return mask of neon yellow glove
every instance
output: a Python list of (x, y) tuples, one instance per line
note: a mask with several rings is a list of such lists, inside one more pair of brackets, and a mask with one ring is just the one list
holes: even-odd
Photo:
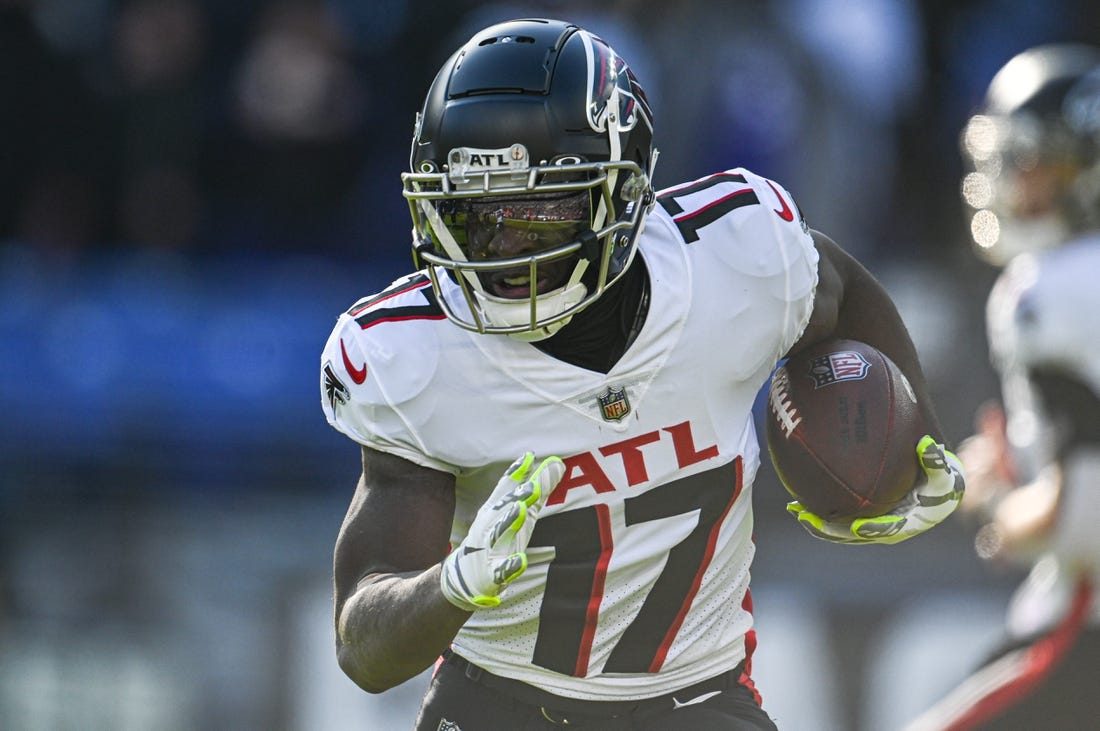
[(880, 516), (856, 519), (850, 522), (830, 522), (807, 510), (797, 501), (788, 503), (787, 509), (811, 535), (831, 542), (857, 544), (876, 543), (895, 544), (920, 534), (946, 519), (959, 505), (965, 490), (965, 478), (962, 465), (955, 455), (926, 435), (918, 443), (916, 451), (925, 476), (890, 512)]
[(477, 514), (464, 540), (450, 552), (442, 564), (441, 587), (444, 595), (453, 605), (468, 611), (497, 606), (500, 602), (500, 595), (509, 582), (521, 575), (527, 568), (526, 548), (532, 534), (537, 517), (552, 491), (564, 474), (564, 464), (558, 456), (545, 459), (532, 472), (535, 456), (528, 452), (509, 467)]

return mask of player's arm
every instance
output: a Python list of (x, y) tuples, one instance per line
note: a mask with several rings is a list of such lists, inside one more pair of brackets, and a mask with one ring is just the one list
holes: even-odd
[(906, 327), (894, 303), (882, 285), (864, 266), (825, 235), (817, 231), (811, 231), (819, 255), (818, 280), (811, 319), (802, 336), (792, 349), (792, 353), (816, 342), (832, 337), (856, 340), (870, 344), (886, 354), (906, 376), (915, 391), (925, 422), (932, 436), (942, 443), (944, 435), (928, 392), (928, 386), (919, 361), (917, 352)]
[(363, 475), (338, 537), (334, 562), (337, 651), (341, 668), (366, 691), (381, 692), (418, 674), (434, 662), (473, 612), (497, 607), (508, 584), (527, 570), (526, 549), (539, 513), (564, 473), (564, 462), (555, 456), (538, 462), (530, 451), (509, 466), (477, 512), (463, 541), (448, 552), (451, 525), (455, 510), (455, 481), (451, 474), (418, 466), (395, 456), (363, 448)]
[(446, 555), (455, 504), (454, 477), (447, 473), (422, 467), (404, 459), (363, 447), (363, 472), (337, 539), (334, 556), (336, 646), (340, 666), (351, 679), (368, 692), (381, 692), (417, 675), (434, 662), (471, 614), (448, 602), (440, 589), (440, 563)]
[[(1075, 374), (1064, 368), (1044, 364), (1030, 368), (1029, 378), (1053, 431), (1053, 453), (1050, 460), (1031, 481), (996, 494), (981, 507), (987, 522), (979, 532), (977, 547), (982, 558), (1032, 560), (1038, 552), (1053, 549), (1062, 556), (1075, 562), (1094, 564), (1100, 554), (1100, 535), (1095, 529), (1096, 516), (1100, 513), (1100, 500), (1095, 487), (1100, 481), (1100, 397)], [(960, 453), (969, 469), (972, 450)]]
[(915, 346), (894, 303), (882, 285), (856, 260), (825, 235), (815, 231), (812, 235), (819, 255), (818, 280), (811, 317), (800, 339), (791, 349), (791, 353), (830, 337), (858, 340), (876, 347), (888, 356), (906, 376), (915, 392), (929, 434), (914, 446), (923, 473), (907, 496), (891, 511), (884, 515), (841, 523), (828, 522), (807, 510), (795, 500), (787, 508), (812, 535), (829, 541), (851, 543), (897, 543), (919, 534), (942, 521), (956, 509), (965, 489), (965, 481), (959, 460), (943, 446), (943, 432), (931, 400)]

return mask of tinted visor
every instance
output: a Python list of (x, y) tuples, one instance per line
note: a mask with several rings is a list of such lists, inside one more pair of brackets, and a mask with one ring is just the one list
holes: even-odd
[(444, 200), (438, 203), (439, 216), (470, 261), (503, 258), (552, 249), (572, 243), (591, 226), (590, 191), (583, 190), (518, 197), (498, 197)]

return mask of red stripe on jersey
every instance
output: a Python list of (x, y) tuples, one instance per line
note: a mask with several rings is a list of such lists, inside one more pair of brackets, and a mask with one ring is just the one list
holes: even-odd
[(709, 533), (706, 550), (695, 575), (689, 591), (685, 597), (673, 622), (666, 633), (650, 666), (648, 672), (655, 673), (659, 671), (684, 620), (702, 583), (703, 577), (712, 559), (720, 530), (729, 512), (741, 493), (743, 486), (743, 467), (742, 460), (740, 456), (735, 459), (736, 483), (734, 491), (718, 520), (716, 520)]
[[(743, 670), (738, 680), (738, 684), (749, 690), (758, 706), (762, 706), (762, 697), (751, 678), (752, 666), (752, 657), (757, 646), (757, 638), (755, 629), (751, 629), (744, 635), (745, 657), (743, 664)], [(747, 589), (742, 604), (742, 608), (751, 615), (753, 611), (752, 593)]]
[(373, 306), (405, 293), (417, 290), (430, 285), (430, 281), (415, 281), (408, 285), (392, 292), (375, 298), (371, 298), (360, 306), (352, 308), (348, 313), (350, 316), (354, 317)]
[(613, 542), (609, 508), (606, 504), (599, 504), (595, 506), (600, 537), (601, 551), (596, 567), (586, 611), (585, 624), (581, 639), (576, 665), (573, 675), (582, 678), (587, 675), (589, 661), (605, 586), (606, 575), (612, 552)]

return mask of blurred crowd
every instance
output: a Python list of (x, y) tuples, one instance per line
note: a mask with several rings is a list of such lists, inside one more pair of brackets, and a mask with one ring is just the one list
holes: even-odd
[[(0, 31), (7, 61), (0, 92), (13, 113), (4, 114), (2, 136), (11, 163), (3, 166), (2, 234), (65, 253), (135, 246), (202, 252), (251, 248), (266, 253), (309, 251), (336, 254), (352, 250), (378, 222), (363, 208), (379, 170), (398, 170), (405, 152), (389, 143), (403, 134), (434, 56), (416, 49), (412, 10), (430, 22), (433, 11), (400, 3), (308, 2), (207, 2), (202, 0), (72, 1), (5, 2), (0, 10)], [(399, 206), (370, 206), (378, 219), (391, 221), (404, 214)], [(443, 18), (462, 10), (456, 2)]]
[[(784, 183), (814, 225), (863, 258), (898, 300), (924, 357), (951, 437), (967, 434), (973, 409), (996, 388), (987, 366), (980, 308), (993, 273), (970, 256), (959, 197), (959, 131), (997, 68), (1020, 49), (1048, 40), (1100, 41), (1100, 4), (1092, 0), (678, 0), (485, 2), (445, 0), (0, 0), (0, 465), (0, 728), (325, 728), (320, 677), (334, 669), (326, 613), (331, 545), (357, 471), (358, 454), (323, 422), (317, 386), (317, 358), (337, 313), (409, 269), (409, 219), (398, 176), (407, 167), (413, 117), (437, 68), (474, 30), (497, 20), (538, 15), (569, 18), (601, 35), (628, 60), (648, 92), (656, 116), (659, 187), (740, 165)], [(762, 577), (796, 574), (828, 598), (854, 586), (823, 577), (814, 557), (789, 555), (765, 529), (805, 550), (782, 511), (782, 492), (761, 486)], [(900, 553), (913, 574), (875, 598), (884, 603), (923, 581), (959, 584), (983, 579), (964, 558), (971, 536), (949, 526), (943, 542)], [(857, 727), (859, 692), (848, 686), (832, 697), (850, 729)], [(854, 561), (846, 567), (858, 593), (872, 568)]]
[(442, 58), (472, 29), (496, 18), (537, 14), (573, 17), (603, 33), (634, 64), (654, 103), (664, 157), (658, 181), (673, 182), (724, 165), (742, 164), (787, 182), (816, 220), (826, 220), (837, 238), (859, 248), (944, 247), (952, 236), (957, 128), (996, 66), (1021, 45), (1051, 38), (1084, 38), (1098, 26), (1096, 5), (1086, 2), (855, 0), (745, 0), (739, 2), (623, 0), (595, 5), (578, 2), (480, 3), (469, 0), (383, 0), (372, 4), (343, 0), (6, 0), (0, 4), (0, 42), (5, 60), (0, 89), (7, 111), (0, 120), (5, 163), (0, 171), (0, 236), (65, 253), (132, 247), (153, 247), (204, 253), (235, 249), (390, 257), (402, 252), (406, 214), (396, 194), (396, 177), (406, 164), (412, 117)]

